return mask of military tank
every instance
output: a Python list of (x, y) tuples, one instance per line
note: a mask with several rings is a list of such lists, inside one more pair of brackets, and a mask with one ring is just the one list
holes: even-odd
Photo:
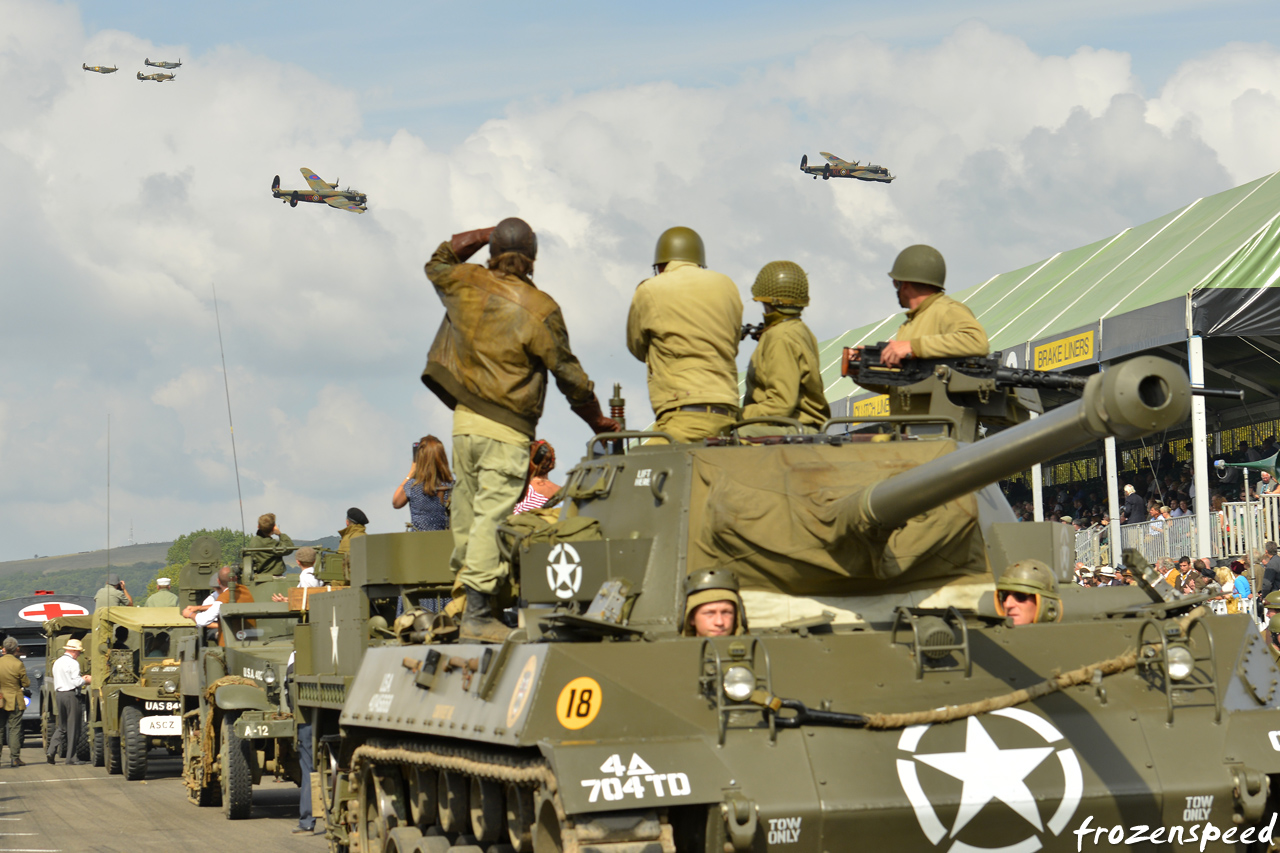
[[(945, 369), (919, 379), (876, 434), (780, 435), (748, 441), (732, 437), (699, 445), (595, 443), (568, 476), (560, 521), (509, 549), (520, 586), (519, 626), (502, 645), (430, 642), (432, 631), (404, 631), (401, 645), (369, 648), (348, 690), (335, 757), (342, 793), (331, 808), (331, 846), (369, 853), (462, 850), (625, 853), (894, 850), (1023, 853), (1136, 843), (1154, 833), (1181, 848), (1255, 843), (1276, 817), (1271, 781), (1280, 770), (1279, 672), (1248, 616), (1210, 616), (1201, 597), (1182, 597), (1147, 571), (1145, 587), (1068, 589), (1072, 560), (1064, 525), (1017, 524), (994, 482), (1102, 436), (1138, 437), (1183, 421), (1192, 393), (1185, 374), (1170, 362), (1140, 356), (1089, 380), (1079, 400), (978, 441), (957, 440), (978, 421), (963, 399), (972, 392), (990, 416), (1019, 395)], [(997, 609), (993, 585), (1005, 565), (1035, 557), (1056, 571), (1062, 594), (1051, 620), (1017, 627)], [(741, 632), (719, 637), (685, 636), (686, 577), (734, 574), (747, 618)], [(390, 549), (371, 536), (354, 543), (353, 565)], [(915, 406), (930, 388), (939, 406)], [(651, 440), (660, 435), (628, 433), (613, 438)]]

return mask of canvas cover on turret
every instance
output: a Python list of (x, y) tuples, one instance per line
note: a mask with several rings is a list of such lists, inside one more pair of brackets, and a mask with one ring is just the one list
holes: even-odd
[(985, 575), (988, 571), (975, 496), (967, 495), (910, 520), (904, 527), (885, 535), (857, 523), (851, 496), (881, 480), (947, 454), (957, 447), (951, 440), (877, 442), (872, 453), (870, 445), (754, 447), (731, 452), (694, 451), (687, 571), (725, 567), (736, 572), (744, 589), (774, 591), (797, 596), (838, 596), (873, 595), (938, 585), (952, 579)]

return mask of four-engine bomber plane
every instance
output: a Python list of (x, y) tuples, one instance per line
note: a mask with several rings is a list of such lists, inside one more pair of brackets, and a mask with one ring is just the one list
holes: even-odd
[(153, 62), (147, 58), (143, 60), (145, 65), (165, 69), (174, 69), (182, 66), (181, 60), (175, 62), (161, 61)]
[(109, 74), (117, 71), (118, 67), (114, 66), (110, 67), (104, 66), (89, 66), (86, 64), (82, 63), (83, 70), (96, 72), (102, 74)]
[(144, 75), (139, 71), (136, 78), (140, 81), (147, 81), (164, 82), (173, 80), (175, 76), (174, 74), (156, 73), (148, 75)]
[(858, 161), (848, 162), (828, 152), (819, 152), (828, 162), (822, 166), (808, 166), (808, 155), (803, 155), (800, 164), (800, 171), (813, 176), (815, 180), (820, 176), (825, 180), (835, 177), (856, 179), (866, 181), (891, 182), (896, 178), (885, 167), (877, 165), (860, 165)]
[(303, 166), (300, 170), (311, 187), (310, 191), (300, 190), (280, 190), (280, 176), (275, 176), (271, 189), (273, 198), (278, 198), (294, 207), (301, 201), (327, 204), (335, 208), (358, 213), (366, 212), (367, 195), (350, 189), (338, 190), (338, 182), (329, 183), (320, 178), (315, 172)]

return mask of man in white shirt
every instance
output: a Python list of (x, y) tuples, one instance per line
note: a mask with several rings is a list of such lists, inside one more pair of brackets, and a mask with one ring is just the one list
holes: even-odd
[(81, 640), (72, 638), (65, 643), (63, 655), (50, 668), (53, 680), (58, 711), (57, 729), (50, 741), (46, 756), (48, 764), (54, 764), (56, 756), (64, 743), (67, 747), (67, 765), (83, 764), (78, 758), (76, 752), (81, 726), (81, 709), (77, 691), (80, 686), (92, 682), (91, 675), (81, 675), (78, 659), (83, 650)]
[(316, 548), (309, 546), (304, 546), (297, 551), (296, 558), (301, 571), (298, 584), (302, 588), (314, 588), (323, 586), (322, 582), (315, 577), (315, 565), (317, 558)]

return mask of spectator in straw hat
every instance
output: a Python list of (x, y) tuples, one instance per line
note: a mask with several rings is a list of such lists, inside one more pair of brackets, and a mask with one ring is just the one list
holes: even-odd
[(66, 745), (67, 765), (82, 764), (77, 755), (77, 745), (79, 741), (81, 722), (81, 710), (77, 692), (80, 686), (93, 682), (91, 675), (81, 675), (78, 660), (83, 651), (83, 645), (79, 639), (74, 638), (66, 641), (63, 654), (50, 669), (56, 698), (58, 718), (56, 731), (50, 740), (46, 754), (47, 763), (53, 764), (62, 746)]

